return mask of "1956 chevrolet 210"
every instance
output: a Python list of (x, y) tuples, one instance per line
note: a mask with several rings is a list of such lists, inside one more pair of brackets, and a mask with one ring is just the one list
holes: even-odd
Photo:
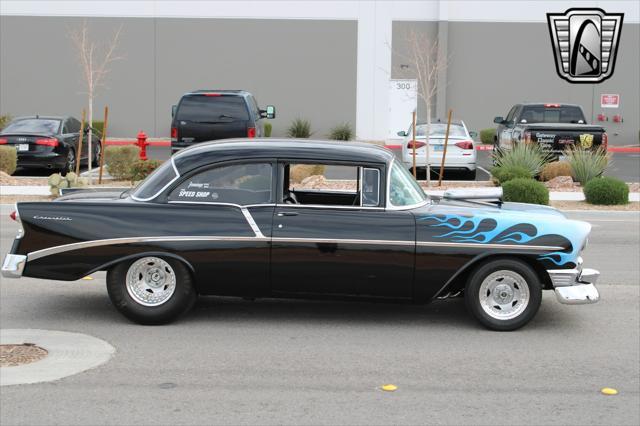
[[(57, 280), (75, 280), (97, 271), (107, 270), (107, 289), (114, 306), (130, 319), (143, 324), (167, 323), (191, 308), (198, 295), (305, 298), (353, 296), (419, 303), (463, 294), (469, 311), (486, 327), (497, 330), (514, 330), (531, 321), (540, 306), (543, 290), (553, 290), (562, 304), (594, 303), (600, 298), (594, 284), (600, 273), (582, 267), (581, 251), (585, 247), (591, 225), (569, 219), (553, 208), (483, 199), (467, 194), (428, 198), (391, 151), (367, 144), (267, 139), (263, 140), (234, 140), (202, 144), (179, 152), (131, 191), (98, 192), (82, 191), (65, 195), (50, 203), (19, 202), (13, 215), (22, 226), (2, 267), (4, 277), (30, 277)], [(338, 170), (352, 174), (350, 187), (337, 190), (304, 188), (299, 182), (299, 167), (303, 170)]]

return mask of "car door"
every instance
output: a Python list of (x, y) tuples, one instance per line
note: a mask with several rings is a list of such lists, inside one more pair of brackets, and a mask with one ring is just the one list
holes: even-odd
[(77, 147), (79, 136), (80, 125), (72, 118), (68, 118), (64, 123), (63, 128), (63, 134), (62, 136), (65, 142), (71, 146), (77, 155)]
[[(285, 192), (292, 190), (290, 184), (291, 162), (282, 162), (279, 168), (279, 195), (273, 216), (271, 266), (271, 284), (273, 292), (292, 294), (349, 295), (401, 298), (411, 297), (415, 250), (415, 220), (410, 213), (402, 211), (388, 211), (384, 209), (385, 190), (385, 180), (384, 165), (359, 167), (359, 175), (356, 180), (357, 191), (345, 191), (337, 192), (294, 189), (298, 203), (293, 205)], [(355, 202), (350, 204), (343, 201), (352, 196)]]
[(509, 112), (506, 118), (499, 135), (499, 146), (502, 148), (510, 148), (512, 144), (513, 131), (515, 124), (515, 119), (516, 113), (519, 108), (519, 105), (515, 105)]

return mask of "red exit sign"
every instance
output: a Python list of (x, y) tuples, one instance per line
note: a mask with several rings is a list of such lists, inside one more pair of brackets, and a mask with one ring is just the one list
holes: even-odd
[(618, 108), (620, 103), (620, 95), (618, 94), (601, 94), (601, 107), (604, 108)]

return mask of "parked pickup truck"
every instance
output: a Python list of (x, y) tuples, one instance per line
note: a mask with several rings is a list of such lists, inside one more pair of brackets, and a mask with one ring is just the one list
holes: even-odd
[(559, 157), (564, 150), (573, 146), (588, 149), (595, 149), (600, 146), (607, 148), (608, 138), (604, 128), (600, 126), (587, 124), (582, 108), (578, 105), (550, 103), (526, 103), (513, 106), (506, 117), (496, 117), (493, 122), (498, 124), (495, 139), (496, 146), (503, 149), (508, 149), (515, 143), (524, 142), (536, 142)]

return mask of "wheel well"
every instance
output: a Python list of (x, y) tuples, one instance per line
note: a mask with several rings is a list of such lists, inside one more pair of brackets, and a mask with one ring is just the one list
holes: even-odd
[(440, 293), (445, 293), (445, 290), (452, 292), (455, 292), (464, 289), (471, 273), (482, 264), (499, 259), (516, 259), (524, 262), (534, 270), (543, 286), (543, 289), (553, 289), (552, 284), (548, 274), (543, 266), (530, 257), (531, 256), (508, 254), (510, 255), (500, 254), (495, 254), (477, 258), (467, 264), (462, 271), (457, 274), (444, 288)]
[(168, 257), (172, 259), (176, 260), (184, 264), (188, 270), (194, 280), (195, 280), (195, 270), (193, 266), (187, 261), (183, 257), (176, 255), (172, 253), (162, 252), (142, 252), (118, 258), (108, 262), (98, 267), (93, 269), (85, 275), (88, 275), (95, 272), (104, 270), (108, 271), (108, 270), (122, 262), (134, 260), (140, 258), (149, 256), (160, 257)]

